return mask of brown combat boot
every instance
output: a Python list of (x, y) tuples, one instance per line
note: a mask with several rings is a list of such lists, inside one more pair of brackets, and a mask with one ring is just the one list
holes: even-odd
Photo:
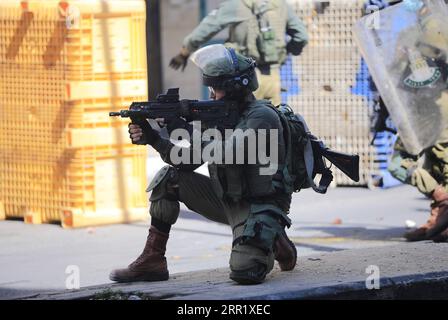
[(165, 257), (166, 245), (169, 235), (169, 234), (161, 232), (153, 226), (150, 227), (145, 247), (140, 256), (125, 269), (116, 269), (111, 272), (109, 277), (112, 281), (121, 282), (150, 281), (159, 281), (168, 280), (169, 276), (166, 259)]
[(405, 233), (404, 237), (409, 241), (416, 241), (429, 240), (435, 237), (441, 233), (448, 228), (448, 194), (443, 187), (439, 186), (435, 189), (432, 195), (433, 202), (431, 205), (431, 214), (426, 224), (415, 230), (410, 232)]
[(294, 244), (287, 236), (286, 232), (283, 232), (277, 239), (274, 245), (275, 260), (277, 260), (282, 271), (288, 271), (293, 270), (296, 264), (297, 260), (297, 252), (296, 248)]

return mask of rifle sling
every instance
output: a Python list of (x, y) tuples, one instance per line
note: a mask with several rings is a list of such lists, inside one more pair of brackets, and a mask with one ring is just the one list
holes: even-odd
[[(325, 194), (329, 186), (333, 179), (331, 172), (329, 169), (324, 170), (318, 186), (315, 183), (313, 178), (314, 166), (315, 161), (314, 160), (314, 154), (311, 142), (309, 138), (304, 148), (304, 160), (307, 173), (308, 182), (313, 190), (318, 193)], [(318, 155), (321, 156), (323, 155)]]

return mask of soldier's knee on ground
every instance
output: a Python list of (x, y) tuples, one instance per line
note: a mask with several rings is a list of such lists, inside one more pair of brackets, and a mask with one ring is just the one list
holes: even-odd
[(165, 166), (159, 171), (151, 182), (146, 191), (151, 192), (150, 201), (150, 216), (169, 224), (174, 224), (177, 220), (180, 210), (180, 206), (178, 198), (178, 170), (170, 166)]
[(234, 231), (234, 241), (230, 261), (230, 267), (231, 271), (230, 278), (235, 281), (241, 284), (255, 284), (263, 282), (267, 274), (273, 269), (274, 263), (274, 256), (273, 249), (275, 241), (284, 229), (280, 221), (281, 217), (276, 214), (268, 212), (261, 212), (259, 213), (251, 213), (242, 228), (236, 228)]
[(230, 260), (229, 262), (231, 271), (230, 278), (235, 281), (241, 284), (257, 284), (263, 282), (267, 274), (273, 269), (274, 263), (274, 255), (272, 251), (268, 252), (251, 245), (237, 244), (232, 249)]

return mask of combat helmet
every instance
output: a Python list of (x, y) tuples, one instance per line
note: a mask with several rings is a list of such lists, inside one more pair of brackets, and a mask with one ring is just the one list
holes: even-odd
[(259, 88), (258, 82), (255, 70), (256, 65), (255, 60), (244, 56), (238, 53), (232, 48), (227, 48), (221, 44), (207, 46), (200, 49), (193, 54), (190, 59), (202, 70), (202, 80), (204, 85), (211, 88), (225, 90), (227, 96), (236, 98), (245, 96)]

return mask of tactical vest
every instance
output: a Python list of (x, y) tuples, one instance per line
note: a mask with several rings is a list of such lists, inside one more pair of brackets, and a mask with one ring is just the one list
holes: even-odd
[[(230, 198), (236, 201), (243, 199), (257, 198), (276, 194), (283, 185), (281, 176), (277, 173), (270, 175), (260, 175), (260, 165), (256, 164), (230, 164), (232, 165), (209, 163), (209, 172), (213, 187), (218, 196), (222, 198)], [(268, 106), (269, 102), (265, 100), (258, 100), (251, 103), (242, 114), (239, 122), (235, 128), (243, 130), (248, 129), (247, 123), (250, 117), (263, 118), (264, 115), (268, 115), (269, 119), (273, 118), (271, 113), (276, 113)], [(276, 123), (272, 123), (270, 127), (278, 129), (278, 168), (277, 172), (282, 172), (285, 165), (285, 147), (282, 128), (280, 120), (275, 114)]]
[[(287, 53), (285, 39), (287, 19), (287, 13), (286, 8), (283, 4), (284, 0), (274, 0), (270, 1), (256, 0), (242, 0), (248, 12), (249, 19), (243, 22), (230, 27), (229, 34), (229, 38), (226, 43), (226, 45), (234, 48), (243, 55), (251, 57), (255, 59), (258, 65), (275, 64), (283, 64), (287, 57)], [(271, 27), (271, 31), (262, 34), (260, 30), (259, 21), (257, 18), (256, 13), (260, 14), (264, 20), (268, 21)], [(263, 47), (266, 53), (260, 52), (260, 47)]]

